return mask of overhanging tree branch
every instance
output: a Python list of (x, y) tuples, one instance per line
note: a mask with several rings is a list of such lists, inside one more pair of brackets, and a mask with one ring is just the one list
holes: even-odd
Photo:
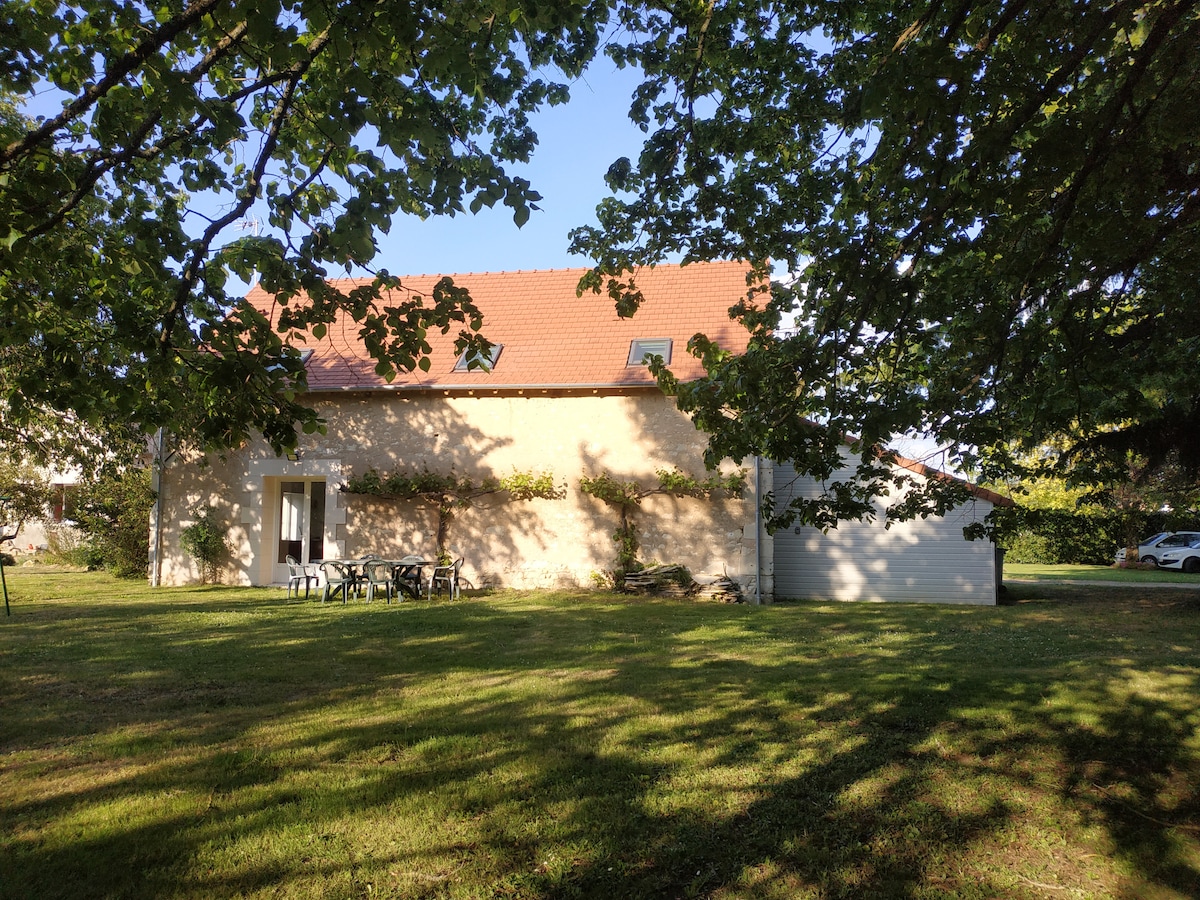
[(202, 19), (228, 3), (228, 0), (194, 0), (178, 15), (164, 23), (106, 71), (103, 77), (94, 84), (84, 89), (76, 99), (68, 103), (58, 115), (49, 118), (18, 140), (7, 145), (0, 153), (0, 168), (22, 156), (34, 147), (44, 143), (88, 110), (114, 87), (140, 68), (156, 53), (179, 36), (193, 27)]
[(166, 354), (171, 350), (175, 322), (198, 278), (213, 242), (224, 228), (242, 218), (258, 198), (265, 173), (279, 139), (279, 135), (288, 119), (297, 88), (314, 61), (329, 42), (332, 25), (315, 38), (309, 46), (307, 56), (289, 68), (288, 77), (283, 83), (284, 87), (272, 113), (268, 130), (251, 175), (230, 211), (210, 223), (191, 251), (191, 259), (184, 270), (176, 288), (174, 299), (164, 316), (159, 339), (161, 353)]

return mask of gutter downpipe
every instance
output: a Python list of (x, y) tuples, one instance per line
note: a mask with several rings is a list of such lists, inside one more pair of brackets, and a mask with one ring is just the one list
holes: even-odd
[(761, 534), (762, 525), (761, 518), (761, 457), (755, 454), (754, 461), (755, 487), (755, 566), (756, 572), (754, 605), (762, 605), (761, 583), (762, 573)]
[(166, 462), (165, 446), (166, 432), (160, 427), (157, 433), (157, 450), (152, 479), (152, 487), (155, 492), (153, 535), (151, 562), (150, 583), (152, 587), (161, 587), (162, 520), (163, 503), (162, 490), (162, 475)]

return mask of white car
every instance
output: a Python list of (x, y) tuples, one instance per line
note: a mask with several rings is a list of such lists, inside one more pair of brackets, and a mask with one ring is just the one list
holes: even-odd
[[(1166, 532), (1158, 533), (1139, 542), (1138, 551), (1138, 561), (1152, 565), (1161, 565), (1161, 557), (1166, 551), (1184, 548), (1195, 541), (1200, 541), (1200, 532), (1186, 531), (1188, 532)], [(1116, 561), (1118, 565), (1124, 562), (1126, 558), (1126, 549), (1117, 550)]]
[(1181, 570), (1190, 574), (1200, 573), (1200, 535), (1182, 548), (1171, 549), (1161, 554), (1158, 560), (1159, 568)]

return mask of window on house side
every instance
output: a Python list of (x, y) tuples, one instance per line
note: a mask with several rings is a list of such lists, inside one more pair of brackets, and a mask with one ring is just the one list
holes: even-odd
[[(488, 373), (494, 369), (503, 348), (503, 344), (493, 344), (489, 353), (485, 355), (466, 351), (459, 357), (453, 369), (454, 372), (479, 372)], [(471, 367), (472, 361), (478, 361), (478, 365)]]
[(78, 489), (78, 485), (74, 483), (59, 483), (52, 484), (51, 520), (56, 523), (75, 520), (76, 512), (76, 493)]
[(671, 364), (672, 339), (667, 338), (661, 339), (634, 339), (631, 343), (627, 366), (644, 365), (648, 356), (661, 356), (665, 364)]

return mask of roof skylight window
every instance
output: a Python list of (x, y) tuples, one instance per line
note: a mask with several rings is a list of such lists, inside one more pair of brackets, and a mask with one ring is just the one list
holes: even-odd
[(657, 339), (634, 339), (631, 343), (627, 366), (643, 365), (647, 363), (647, 358), (651, 356), (660, 356), (665, 364), (671, 364), (672, 338), (659, 338)]
[(453, 372), (474, 372), (489, 373), (494, 369), (503, 348), (503, 344), (493, 344), (489, 352), (485, 353), (480, 353), (470, 350), (465, 351), (460, 355), (453, 368)]

